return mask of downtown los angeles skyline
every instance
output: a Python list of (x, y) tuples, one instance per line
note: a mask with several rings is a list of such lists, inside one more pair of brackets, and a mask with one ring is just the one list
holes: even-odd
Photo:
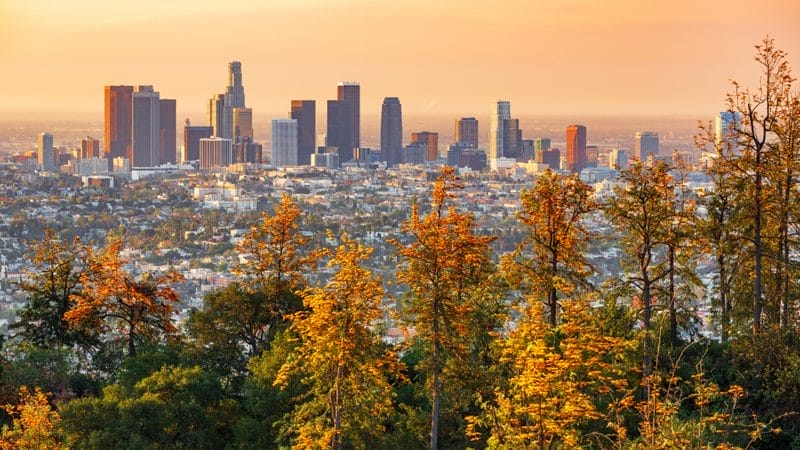
[(178, 117), (202, 117), (209, 94), (224, 80), (227, 61), (239, 60), (245, 68), (248, 103), (260, 117), (285, 117), (290, 99), (328, 99), (337, 81), (353, 80), (362, 83), (361, 101), (366, 114), (378, 114), (384, 97), (400, 97), (405, 114), (484, 114), (493, 100), (510, 99), (517, 114), (674, 115), (706, 115), (723, 107), (731, 78), (752, 86), (754, 74), (750, 68), (752, 46), (769, 33), (792, 61), (800, 51), (800, 5), (791, 0), (745, 1), (657, 2), (567, 0), (551, 1), (511, 1), (501, 10), (485, 2), (370, 2), (359, 0), (304, 0), (291, 2), (115, 1), (41, 1), (0, 3), (0, 97), (0, 119), (30, 116), (39, 118), (102, 117), (104, 84), (151, 84), (177, 101)]

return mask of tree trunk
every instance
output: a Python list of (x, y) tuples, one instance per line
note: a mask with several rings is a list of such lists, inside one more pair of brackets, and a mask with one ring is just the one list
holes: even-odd
[(755, 275), (753, 291), (753, 333), (758, 334), (761, 329), (762, 303), (762, 255), (763, 251), (762, 236), (762, 200), (761, 196), (762, 190), (762, 183), (761, 152), (759, 148), (756, 152), (755, 186), (754, 225), (754, 271)]
[(719, 268), (720, 288), (720, 328), (721, 340), (723, 343), (727, 341), (729, 336), (729, 328), (730, 324), (728, 298), (728, 283), (725, 256), (723, 252), (719, 252), (717, 255), (717, 263)]
[(675, 288), (675, 245), (670, 245), (668, 250), (669, 266), (669, 287), (668, 285), (669, 305), (670, 333), (670, 341), (673, 347), (677, 347), (678, 343), (678, 335), (677, 314)]
[(440, 352), (439, 317), (438, 299), (435, 299), (434, 311), (432, 329), (433, 352), (432, 359), (432, 400), (431, 423), (430, 450), (438, 450), (438, 431), (440, 403), (440, 387), (439, 383), (440, 367)]

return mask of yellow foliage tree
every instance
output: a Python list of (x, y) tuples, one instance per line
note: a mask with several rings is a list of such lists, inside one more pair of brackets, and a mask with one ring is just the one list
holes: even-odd
[(373, 250), (343, 235), (340, 246), (326, 254), (330, 257), (328, 267), (337, 270), (325, 287), (309, 288), (302, 293), (305, 310), (293, 314), (291, 329), (302, 341), (281, 368), (274, 384), (285, 386), (292, 376), (298, 375), (308, 388), (306, 401), (298, 405), (288, 418), (286, 428), (294, 437), (293, 449), (319, 448), (367, 448), (364, 436), (379, 435), (392, 408), (392, 389), (387, 377), (397, 372), (396, 357), (382, 341), (376, 329), (383, 316), (381, 304), (385, 296), (380, 279), (361, 265)]
[(59, 427), (61, 420), (60, 416), (50, 405), (47, 394), (38, 387), (31, 393), (26, 386), (21, 386), (19, 393), (19, 405), (7, 405), (2, 408), (13, 418), (11, 426), (5, 426), (0, 434), (0, 450), (25, 450), (29, 449), (44, 450), (67, 448), (61, 442)]

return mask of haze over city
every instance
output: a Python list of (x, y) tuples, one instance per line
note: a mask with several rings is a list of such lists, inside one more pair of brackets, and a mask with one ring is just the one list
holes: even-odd
[(768, 33), (791, 55), (800, 54), (800, 6), (794, 0), (670, 2), (560, 0), (506, 2), (500, 7), (487, 1), (429, 2), (415, 0), (402, 2), (334, 1), (253, 2), (169, 1), (112, 2), (42, 1), (0, 3), (0, 118), (77, 119), (100, 120), (103, 112), (103, 84), (151, 84), (177, 102), (177, 117), (202, 120), (207, 99), (224, 81), (227, 61), (242, 60), (249, 105), (255, 110), (255, 122), (285, 115), (291, 98), (331, 99), (336, 81), (355, 80), (362, 84), (363, 115), (377, 115), (384, 96), (399, 96), (406, 115), (486, 114), (492, 101), (502, 97), (512, 101), (516, 115), (688, 116), (705, 119), (721, 108), (730, 78), (752, 85), (758, 77), (749, 67), (752, 57), (746, 50)]

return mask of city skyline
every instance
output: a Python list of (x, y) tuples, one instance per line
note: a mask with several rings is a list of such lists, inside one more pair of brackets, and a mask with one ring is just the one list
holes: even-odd
[[(511, 2), (508, 8), (496, 8), (476, 2), (408, 2), (386, 5), (353, 0), (247, 4), (233, 1), (222, 5), (211, 2), (97, 2), (78, 0), (68, 3), (44, 1), (0, 5), (0, 58), (5, 70), (0, 74), (1, 118), (29, 116), (57, 118), (67, 116), (99, 117), (102, 113), (102, 91), (96, 86), (152, 84), (178, 100), (178, 119), (202, 117), (209, 95), (218, 90), (225, 76), (224, 63), (240, 60), (247, 69), (248, 106), (261, 115), (281, 117), (290, 99), (304, 98), (322, 101), (330, 98), (329, 85), (340, 80), (358, 80), (365, 88), (361, 98), (365, 113), (377, 114), (384, 96), (401, 97), (406, 114), (482, 114), (486, 103), (504, 97), (514, 102), (516, 114), (695, 115), (705, 117), (721, 109), (730, 78), (752, 85), (749, 48), (768, 33), (792, 58), (800, 52), (800, 6), (789, 0), (768, 0), (757, 9), (743, 7), (745, 2), (730, 1), (638, 3), (626, 0), (593, 3), (583, 0)], [(411, 17), (424, 22), (426, 33), (386, 33)], [(238, 18), (235, 32), (202, 34), (224, 18)], [(316, 30), (303, 37), (294, 31), (300, 28)]]

